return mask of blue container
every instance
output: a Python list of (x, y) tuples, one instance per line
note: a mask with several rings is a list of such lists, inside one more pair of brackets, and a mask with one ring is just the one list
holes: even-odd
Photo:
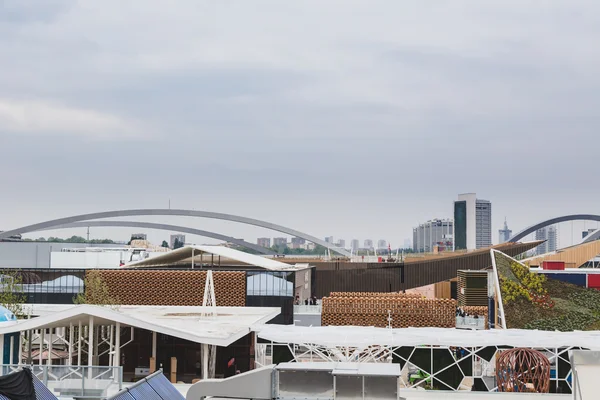
[(582, 287), (586, 287), (586, 274), (578, 273), (571, 273), (573, 274), (565, 273), (544, 273), (549, 278), (569, 283)]

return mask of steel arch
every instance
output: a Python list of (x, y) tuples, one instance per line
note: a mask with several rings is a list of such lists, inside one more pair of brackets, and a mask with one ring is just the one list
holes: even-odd
[(28, 233), (82, 221), (109, 218), (136, 216), (181, 216), (205, 218), (216, 219), (241, 223), (261, 227), (302, 238), (309, 241), (327, 248), (342, 255), (349, 257), (350, 253), (333, 245), (315, 237), (299, 231), (279, 225), (260, 220), (228, 214), (202, 211), (175, 209), (136, 209), (132, 210), (124, 210), (110, 211), (78, 215), (43, 222), (0, 233), (0, 239), (9, 237), (18, 234)]
[(186, 233), (226, 241), (250, 249), (257, 251), (263, 254), (273, 255), (277, 253), (267, 248), (250, 243), (243, 240), (213, 232), (207, 231), (181, 226), (158, 223), (152, 223), (136, 221), (88, 221), (86, 222), (80, 222), (62, 225), (57, 227), (47, 228), (41, 230), (65, 229), (74, 228), (99, 227), (131, 227), (164, 230)]
[(572, 215), (561, 216), (554, 218), (538, 223), (527, 228), (519, 232), (509, 239), (510, 242), (516, 242), (520, 240), (539, 229), (552, 225), (559, 223), (572, 221), (579, 220), (583, 220), (600, 221), (600, 215), (588, 214), (576, 214)]

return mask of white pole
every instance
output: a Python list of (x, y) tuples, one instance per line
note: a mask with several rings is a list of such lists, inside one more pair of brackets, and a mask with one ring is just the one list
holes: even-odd
[(194, 260), (195, 250), (196, 249), (192, 248), (192, 263), (191, 268), (194, 269)]
[(111, 366), (111, 368), (114, 364), (114, 357), (113, 338), (113, 325), (109, 325), (110, 332), (109, 337), (109, 352), (110, 356), (109, 357), (109, 366)]
[(77, 345), (78, 355), (77, 360), (78, 358), (77, 365), (80, 366), (81, 366), (81, 361), (82, 351), (81, 346), (83, 330), (82, 332), (82, 326), (81, 319), (78, 323), (78, 334)]
[(202, 379), (208, 379), (208, 371), (209, 353), (208, 344), (202, 344), (202, 355), (203, 359), (202, 368), (203, 368)]
[(94, 317), (90, 315), (89, 323), (88, 344), (88, 366), (92, 366), (93, 364), (94, 348)]
[(41, 366), (43, 363), (43, 353), (44, 341), (44, 337), (45, 329), (40, 329), (40, 337), (39, 356), (39, 365)]
[(120, 322), (116, 322), (115, 343), (115, 360), (116, 358), (114, 365), (118, 367), (119, 366), (121, 365), (120, 354), (121, 342), (120, 344), (121, 332), (121, 327)]
[[(7, 364), (13, 364), (14, 350), (14, 336), (11, 335), (10, 340), (9, 363)], [(18, 361), (17, 364), (19, 363)]]
[(73, 323), (70, 323), (69, 340), (69, 365), (72, 365), (73, 363), (73, 343), (74, 331), (74, 327)]
[(48, 350), (47, 365), (51, 365), (52, 355), (53, 334), (54, 329), (50, 327), (49, 332)]

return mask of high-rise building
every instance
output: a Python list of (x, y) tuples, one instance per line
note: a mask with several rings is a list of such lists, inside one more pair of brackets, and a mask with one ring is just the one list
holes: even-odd
[(185, 242), (186, 238), (185, 235), (179, 234), (173, 234), (175, 235), (170, 235), (169, 243), (169, 247), (172, 249), (176, 249), (175, 245), (177, 244), (181, 247)]
[(536, 249), (537, 256), (539, 255), (556, 251), (557, 247), (557, 230), (556, 226), (549, 226), (536, 230), (535, 236), (536, 240), (545, 240), (545, 242), (539, 245)]
[(258, 238), (257, 241), (257, 245), (267, 248), (270, 248), (271, 246), (271, 239), (269, 238)]
[(339, 239), (337, 243), (336, 242), (336, 247), (341, 248), (345, 248), (346, 243), (344, 239)]
[(325, 242), (332, 244), (334, 244), (334, 237), (332, 236), (327, 236), (329, 237), (325, 237)]
[(383, 239), (379, 239), (377, 243), (377, 248), (380, 249), (387, 249), (387, 241)]
[(492, 246), (492, 230), (491, 226), (492, 212), (492, 205), (490, 201), (477, 199), (475, 193), (459, 194), (458, 200), (454, 202), (454, 245), (456, 250), (463, 249), (471, 250), (488, 247)]
[(355, 253), (360, 247), (360, 243), (358, 239), (352, 239), (351, 244), (351, 248)]
[(509, 241), (509, 240), (512, 236), (512, 232), (513, 231), (508, 228), (506, 218), (505, 219), (504, 224), (504, 228), (499, 230), (499, 244), (505, 243)]
[(370, 239), (366, 239), (365, 241), (364, 239), (364, 248), (367, 249), (372, 249), (374, 248), (373, 243), (374, 242)]
[(453, 241), (453, 234), (454, 224), (451, 219), (434, 219), (422, 224), (415, 228), (413, 228), (413, 252), (432, 252), (435, 246), (442, 250), (452, 250), (454, 242)]
[(297, 237), (293, 237), (291, 240), (291, 243), (297, 245), (304, 245), (306, 242), (306, 240), (302, 238)]
[(278, 247), (287, 247), (287, 239), (283, 237), (278, 237), (273, 239), (273, 246)]

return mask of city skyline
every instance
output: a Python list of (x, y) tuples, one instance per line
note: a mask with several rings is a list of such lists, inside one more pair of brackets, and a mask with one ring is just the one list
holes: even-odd
[[(22, 1), (8, 0), (2, 4), (9, 10), (0, 21), (3, 62), (0, 68), (0, 170), (0, 187), (10, 195), (0, 197), (0, 230), (71, 215), (126, 208), (183, 208), (243, 215), (289, 226), (317, 237), (386, 238), (395, 248), (411, 237), (412, 228), (434, 217), (451, 218), (451, 202), (459, 192), (473, 191), (494, 203), (493, 240), (507, 215), (515, 232), (536, 222), (561, 215), (597, 211), (595, 188), (581, 185), (595, 180), (593, 168), (582, 168), (581, 160), (594, 160), (595, 152), (600, 59), (590, 45), (600, 40), (600, 29), (593, 19), (600, 5), (576, 2), (546, 4), (542, 14), (534, 4), (490, 1), (441, 6), (438, 13), (422, 2), (377, 1), (377, 5), (335, 1), (320, 5), (317, 14), (311, 1), (294, 4), (259, 0), (260, 6), (238, 2), (210, 7), (188, 0), (166, 7), (158, 2), (132, 0), (132, 7), (145, 10), (133, 19), (123, 13), (120, 2), (109, 0), (101, 2), (54, 1), (35, 6)], [(274, 237), (268, 231), (216, 221), (193, 220), (192, 226), (241, 238)], [(118, 228), (92, 228), (91, 236), (127, 240), (130, 231)], [(85, 236), (85, 229), (39, 232), (31, 236)], [(553, 154), (553, 174), (543, 174), (538, 159)], [(446, 171), (460, 171), (457, 179), (434, 179)], [(153, 243), (169, 235), (148, 231)], [(536, 179), (513, 179), (523, 173), (536, 174)], [(325, 26), (319, 33), (305, 29), (309, 26)], [(177, 223), (180, 219), (160, 218), (163, 223)], [(203, 185), (189, 185), (201, 176)], [(574, 202), (571, 194), (585, 190)]]

